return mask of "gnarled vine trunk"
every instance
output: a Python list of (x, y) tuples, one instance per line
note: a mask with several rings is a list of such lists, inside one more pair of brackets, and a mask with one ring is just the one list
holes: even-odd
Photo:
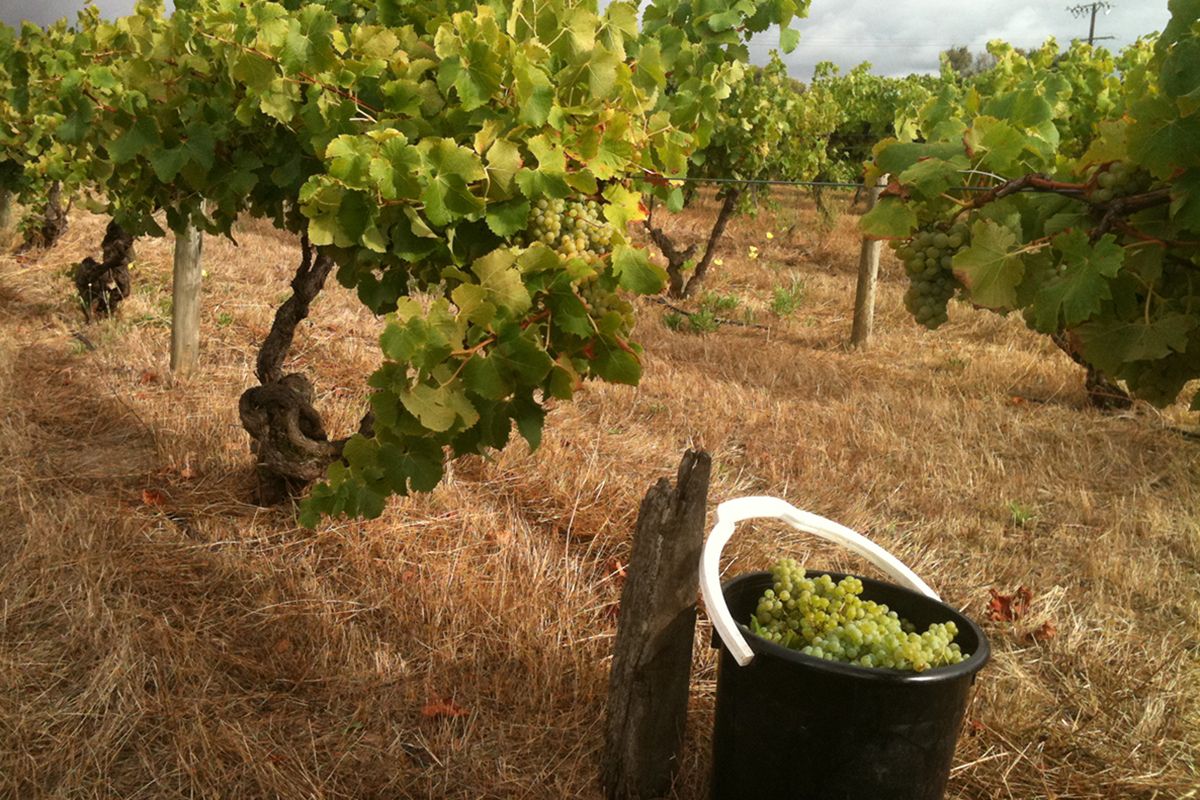
[(110, 221), (101, 244), (102, 261), (98, 261), (88, 256), (75, 267), (74, 280), (87, 322), (115, 314), (120, 303), (131, 294), (131, 279), (128, 267), (134, 258), (134, 237), (127, 232), (115, 221)]
[(41, 218), (25, 231), (25, 239), (21, 249), (25, 250), (52, 247), (66, 231), (68, 226), (68, 210), (62, 206), (61, 185), (57, 182), (53, 182), (49, 189), (46, 203), (43, 209)]
[(1086, 369), (1085, 387), (1088, 403), (1092, 407), (1103, 410), (1127, 410), (1133, 405), (1133, 398), (1116, 383), (1083, 359), (1068, 333), (1052, 334), (1052, 341), (1076, 363)]
[(697, 248), (695, 244), (683, 248), (676, 246), (663, 230), (653, 225), (652, 216), (646, 217), (645, 226), (651, 239), (667, 259), (668, 292), (671, 297), (684, 298), (692, 296), (703, 281), (715, 254), (717, 245), (735, 209), (742, 190), (734, 188), (726, 192), (701, 257), (689, 275), (685, 266), (694, 256)]
[[(251, 437), (251, 452), (255, 455), (258, 481), (257, 503), (275, 505), (294, 497), (312, 482), (323, 477), (329, 465), (340, 458), (347, 439), (331, 440), (314, 405), (315, 395), (313, 385), (306, 376), (298, 373), (284, 374), (284, 366), (298, 326), (308, 315), (311, 303), (322, 289), (334, 265), (331, 257), (310, 245), (306, 236), (302, 241), (302, 261), (291, 283), (293, 294), (277, 310), (272, 327), (260, 350), (256, 365), (256, 373), (261, 385), (244, 391), (239, 401), (239, 412), (242, 424)], [(369, 436), (374, 422), (369, 413), (360, 426), (360, 433)]]

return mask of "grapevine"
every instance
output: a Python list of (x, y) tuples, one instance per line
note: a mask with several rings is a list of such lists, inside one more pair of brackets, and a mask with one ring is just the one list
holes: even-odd
[[(1046, 335), (1089, 369), (1089, 400), (1105, 406), (1112, 392), (1095, 391), (1108, 379), (1121, 380), (1132, 394), (1160, 407), (1174, 402), (1200, 373), (1200, 287), (1195, 279), (1200, 255), (1200, 121), (1194, 98), (1199, 88), (1200, 9), (1193, 3), (1171, 0), (1171, 22), (1156, 40), (1141, 40), (1115, 59), (1075, 44), (1064, 59), (1050, 63), (1048, 49), (1028, 59), (997, 46), (1001, 69), (975, 79), (991, 93), (944, 94), (923, 107), (918, 124), (923, 141), (883, 140), (875, 150), (868, 177), (891, 176), (883, 198), (862, 223), (867, 234), (900, 242), (897, 253), (913, 257), (907, 271), (926, 282), (930, 233), (967, 225), (962, 247), (948, 257), (954, 282), (931, 273), (942, 284), (911, 298), (908, 307), (922, 324), (942, 322), (941, 294), (954, 290), (972, 305), (1004, 314), (1018, 312), (1030, 328)], [(1200, 395), (1191, 406), (1200, 411)]]
[[(53, 182), (132, 238), (194, 229), (229, 236), (238, 217), (251, 213), (303, 238), (303, 260), (259, 357), (260, 385), (245, 392), (238, 406), (261, 472), (291, 492), (325, 476), (306, 501), (302, 519), (311, 525), (322, 515), (377, 516), (390, 495), (429, 490), (440, 480), (445, 457), (504, 447), (515, 432), (537, 447), (549, 402), (569, 399), (586, 379), (637, 383), (642, 367), (627, 295), (659, 292), (667, 276), (628, 237), (627, 226), (646, 217), (640, 190), (685, 173), (689, 159), (712, 139), (723, 101), (743, 77), (748, 38), (777, 25), (784, 48), (796, 45), (788, 22), (808, 5), (785, 0), (697, 5), (679, 0), (609, 3), (602, 12), (593, 0), (522, 2), (439, 0), (430, 3), (177, 0), (169, 17), (160, 0), (139, 0), (132, 15), (109, 22), (88, 8), (75, 21), (0, 38), (0, 185), (30, 201)], [(330, 274), (381, 317), (382, 366), (369, 378), (369, 403), (357, 433), (337, 438), (325, 432), (310, 379), (281, 370), (298, 327)]]

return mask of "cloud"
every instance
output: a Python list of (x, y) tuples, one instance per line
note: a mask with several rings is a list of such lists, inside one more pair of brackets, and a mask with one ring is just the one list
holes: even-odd
[[(1066, 8), (1069, 0), (1009, 0), (989, 3), (952, 0), (813, 0), (808, 18), (792, 24), (802, 33), (799, 48), (784, 58), (793, 76), (807, 80), (818, 61), (830, 60), (847, 70), (863, 61), (870, 61), (878, 73), (892, 75), (938, 71), (938, 53), (952, 46), (966, 45), (981, 53), (989, 40), (1001, 39), (1020, 47), (1038, 46), (1052, 35), (1064, 46), (1073, 38), (1087, 38), (1089, 18), (1075, 18)], [(1115, 37), (1098, 43), (1115, 50), (1135, 40), (1139, 36), (1163, 29), (1170, 16), (1166, 0), (1117, 0), (1111, 13), (1098, 15), (1096, 35)], [(770, 49), (777, 48), (777, 33), (766, 33), (752, 43), (752, 60), (765, 63)]]
[[(84, 5), (83, 0), (0, 0), (0, 21), (13, 27), (19, 26), (21, 22), (27, 20), (39, 25), (45, 25), (66, 17), (72, 19)], [(130, 14), (137, 0), (93, 0), (95, 5), (103, 15), (110, 18)], [(171, 0), (167, 0), (166, 4), (169, 9), (172, 5)]]

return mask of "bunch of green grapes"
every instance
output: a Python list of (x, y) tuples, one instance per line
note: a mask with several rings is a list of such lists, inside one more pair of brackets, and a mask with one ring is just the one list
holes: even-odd
[(531, 213), (529, 225), (523, 236), (518, 237), (518, 245), (525, 246), (538, 242), (544, 243), (566, 258), (580, 257), (592, 262), (607, 254), (612, 248), (613, 229), (603, 216), (600, 202), (582, 197), (571, 197), (564, 199), (541, 199), (537, 201)]
[(579, 285), (579, 295), (588, 308), (588, 313), (601, 330), (629, 332), (633, 328), (635, 321), (634, 306), (618, 292), (615, 282), (610, 278), (602, 278), (598, 272), (581, 281)]
[(1089, 182), (1093, 187), (1090, 194), (1091, 199), (1098, 203), (1108, 203), (1117, 198), (1143, 193), (1150, 189), (1152, 178), (1149, 174), (1128, 162), (1118, 161), (1112, 163), (1105, 169), (1098, 167), (1092, 170), (1089, 176)]
[(920, 231), (907, 241), (893, 243), (893, 249), (904, 264), (911, 283), (904, 299), (906, 307), (919, 323), (930, 329), (935, 329), (948, 320), (947, 303), (961, 285), (952, 273), (952, 257), (969, 243), (969, 227), (965, 221), (960, 221), (945, 230), (932, 229)]
[(824, 573), (811, 579), (793, 559), (782, 559), (772, 568), (773, 588), (765, 591), (751, 620), (751, 630), (762, 638), (818, 658), (869, 667), (921, 672), (929, 668), (959, 663), (968, 657), (954, 641), (959, 631), (953, 621), (933, 624), (922, 634), (885, 605), (862, 599), (863, 584), (857, 577), (847, 576), (836, 583)]

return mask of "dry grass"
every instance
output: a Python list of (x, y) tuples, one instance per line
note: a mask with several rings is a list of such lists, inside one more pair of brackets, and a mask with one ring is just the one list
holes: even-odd
[[(906, 560), (951, 602), (982, 620), (989, 589), (1033, 588), (1034, 611), (1020, 623), (986, 623), (996, 654), (980, 680), (952, 780), (953, 798), (1184, 798), (1200, 787), (1200, 537), (1197, 444), (1168, 429), (1183, 413), (1103, 415), (1084, 409), (1079, 370), (1015, 321), (956, 307), (947, 330), (923, 333), (903, 315), (896, 265), (886, 256), (875, 346), (863, 353), (846, 350), (857, 242), (849, 216), (823, 231), (806, 202), (771, 217), (735, 221), (709, 289), (743, 298), (770, 331), (725, 328), (707, 337), (668, 332), (657, 306), (646, 305), (640, 337), (649, 344), (645, 382), (637, 389), (598, 385), (552, 413), (544, 445), (535, 455), (518, 443), (494, 458), (459, 461), (450, 480), (429, 496), (394, 502), (380, 521), (330, 523), (315, 533), (297, 529), (291, 510), (263, 510), (245, 504), (252, 475), (235, 399), (252, 381), (252, 359), (298, 258), (294, 244), (255, 224), (239, 231), (240, 245), (208, 243), (202, 370), (195, 377), (172, 382), (166, 369), (169, 242), (141, 243), (133, 296), (119, 318), (81, 331), (64, 270), (101, 240), (101, 219), (80, 216), (57, 249), (28, 259), (0, 258), (0, 716), (0, 798), (594, 798), (617, 579), (637, 502), (651, 481), (673, 471), (683, 447), (702, 444), (715, 456), (713, 499), (765, 492), (858, 527)], [(320, 298), (295, 352), (294, 366), (315, 374), (332, 431), (355, 426), (378, 326), (348, 292), (335, 287)], [(691, 734), (677, 797), (705, 797), (715, 661), (704, 632), (698, 637)], [(757, 569), (782, 550), (818, 566), (862, 567), (800, 535), (763, 525), (734, 541), (730, 569)], [(804, 283), (804, 302), (787, 320), (767, 312), (773, 287)], [(700, 232), (711, 205), (674, 220), (675, 230)], [(425, 717), (422, 707), (443, 698), (466, 715)], [(1048, 619), (1058, 634), (1039, 644), (1026, 634)]]

